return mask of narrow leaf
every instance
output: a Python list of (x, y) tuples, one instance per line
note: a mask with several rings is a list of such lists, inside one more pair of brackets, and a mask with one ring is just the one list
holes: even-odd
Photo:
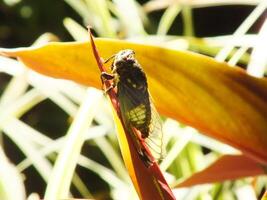
[(201, 171), (194, 174), (190, 177), (184, 181), (177, 185), (177, 187), (185, 187), (192, 186), (198, 184), (210, 183), (215, 182), (220, 182), (228, 180), (231, 180), (243, 177), (252, 176), (256, 176), (262, 174), (264, 174), (264, 168), (260, 165), (254, 161), (243, 155), (225, 155), (220, 158), (208, 167), (205, 169)]

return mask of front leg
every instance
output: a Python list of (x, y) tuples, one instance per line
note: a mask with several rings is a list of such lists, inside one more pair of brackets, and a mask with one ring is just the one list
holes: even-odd
[[(113, 80), (115, 79), (115, 76), (112, 74), (110, 74), (106, 72), (102, 72), (100, 78), (101, 76), (101, 80), (104, 87), (104, 85), (105, 81), (110, 80), (108, 81)], [(115, 86), (114, 82), (112, 82), (110, 86), (111, 87), (105, 88), (103, 88), (105, 94), (110, 90), (114, 88)]]
[(101, 72), (101, 79), (103, 83), (105, 80), (111, 80), (115, 78), (115, 75), (105, 72)]

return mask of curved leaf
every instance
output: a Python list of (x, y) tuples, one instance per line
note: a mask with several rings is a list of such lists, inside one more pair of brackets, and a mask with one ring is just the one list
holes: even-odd
[(198, 184), (210, 183), (215, 182), (219, 182), (227, 180), (231, 180), (243, 177), (260, 175), (265, 173), (264, 168), (256, 162), (242, 155), (224, 155), (208, 167), (201, 171), (194, 174), (190, 177), (184, 181), (177, 185), (177, 187), (185, 187), (192, 186)]
[[(266, 164), (267, 159), (267, 81), (263, 78), (257, 78), (247, 75), (243, 70), (235, 68), (230, 68), (227, 64), (218, 62), (213, 59), (200, 55), (187, 52), (176, 51), (155, 46), (145, 45), (116, 40), (99, 39), (95, 41), (102, 57), (107, 58), (116, 53), (120, 50), (128, 48), (135, 50), (137, 59), (143, 67), (148, 77), (150, 91), (154, 99), (155, 104), (161, 114), (171, 117), (196, 128), (208, 135), (231, 145), (239, 149), (245, 154), (257, 161)], [(79, 83), (100, 88), (101, 84), (99, 78), (99, 74), (89, 43), (73, 43), (51, 43), (38, 48), (23, 48), (11, 50), (1, 49), (0, 52), (5, 55), (17, 57), (31, 68), (39, 72), (53, 77), (73, 80)]]

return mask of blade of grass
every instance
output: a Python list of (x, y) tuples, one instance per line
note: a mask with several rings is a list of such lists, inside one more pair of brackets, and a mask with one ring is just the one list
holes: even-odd
[[(15, 118), (12, 118), (11, 116), (11, 120), (14, 125), (14, 127), (21, 127), (24, 131), (20, 133), (21, 136), (27, 138), (29, 142), (33, 143), (35, 145), (39, 148), (39, 147), (46, 146), (50, 144), (52, 140), (44, 134), (38, 131), (27, 124)], [(39, 151), (42, 152), (42, 150)]]
[[(32, 139), (35, 138), (39, 138), (45, 140), (45, 142), (41, 143), (40, 143), (39, 139), (38, 141), (34, 140), (35, 144), (39, 144), (43, 147), (40, 147), (40, 152), (41, 152), (43, 156), (49, 156), (47, 155), (54, 153), (52, 152), (57, 152), (62, 148), (64, 144), (66, 139), (65, 136), (59, 138), (55, 140), (53, 140), (44, 136), (44, 135), (24, 124), (25, 128), (29, 128), (28, 129), (27, 133), (26, 131), (24, 137), (27, 137)], [(96, 127), (92, 127), (88, 129), (88, 134), (85, 134), (85, 139), (88, 140), (93, 139), (97, 137), (103, 137), (106, 131), (103, 126), (98, 126)], [(25, 170), (28, 167), (32, 164), (30, 160), (26, 158), (16, 166), (21, 171)]]
[(89, 19), (91, 16), (87, 9), (86, 10), (86, 5), (84, 1), (80, 0), (63, 0), (67, 3), (82, 17), (84, 18), (82, 19)]
[(192, 134), (192, 138), (191, 141), (209, 149), (210, 149), (221, 154), (239, 154), (242, 153), (238, 150), (228, 145), (218, 141), (218, 140), (213, 139), (200, 133), (193, 129), (191, 133)]
[(253, 47), (257, 41), (258, 35), (256, 34), (243, 34), (245, 35), (241, 35), (238, 37), (233, 37), (232, 35), (228, 35), (211, 37), (205, 37), (204, 40), (207, 43), (211, 46), (216, 46), (220, 47), (225, 46), (225, 44), (234, 46)]
[(214, 6), (218, 6), (235, 5), (257, 5), (262, 0), (233, 0), (235, 1), (229, 0), (215, 0), (217, 1), (209, 0), (203, 0), (201, 1), (195, 0), (191, 1), (189, 1), (189, 4), (195, 8), (195, 7), (198, 8), (205, 7), (203, 8)]
[(7, 57), (0, 56), (0, 71), (2, 72), (13, 76), (21, 74), (24, 72), (24, 68), (23, 68), (21, 63), (17, 61), (10, 58), (5, 58)]
[(25, 126), (19, 126), (20, 124), (18, 120), (16, 119), (12, 119), (14, 120), (8, 120), (10, 121), (4, 125), (3, 130), (5, 133), (19, 148), (31, 161), (36, 169), (45, 181), (49, 179), (52, 169), (52, 167), (49, 161), (43, 156), (42, 155), (33, 143), (29, 140), (21, 135), (20, 136), (20, 132), (28, 131), (23, 127)]
[[(119, 188), (125, 184), (121, 181), (121, 180), (117, 178), (117, 176), (114, 172), (100, 164), (84, 156), (80, 155), (79, 158), (78, 163), (79, 165), (92, 171), (99, 175), (99, 176), (111, 186), (115, 188)], [(44, 157), (47, 156), (53, 152), (57, 152), (58, 151), (64, 146), (66, 138), (62, 137), (54, 141), (54, 140), (49, 139), (49, 143), (44, 143), (42, 148), (40, 148), (40, 152)], [(98, 126), (100, 127), (93, 127), (89, 128), (88, 133), (85, 137), (87, 139), (85, 140), (94, 139), (97, 137), (102, 137), (105, 131), (103, 125), (102, 127)], [(32, 163), (33, 162), (29, 159), (27, 158), (21, 162), (17, 167), (19, 171), (22, 171), (29, 167)], [(28, 134), (33, 131), (35, 131), (33, 129), (29, 129), (21, 136), (24, 137), (31, 138), (33, 134)], [(37, 134), (39, 133), (34, 133)]]
[(113, 171), (98, 163), (86, 157), (82, 156), (79, 159), (79, 164), (83, 167), (92, 171), (98, 175), (104, 180), (106, 181), (106, 183), (110, 185), (110, 186), (119, 189), (117, 188), (125, 187), (125, 183), (120, 179), (118, 177)]
[(113, 1), (117, 8), (118, 16), (118, 17), (127, 31), (126, 35), (129, 37), (137, 35), (145, 35), (146, 33), (142, 23), (141, 18), (139, 14), (138, 8), (137, 1), (133, 0), (115, 0)]
[(171, 136), (172, 137), (180, 138), (184, 138), (185, 136), (190, 135), (190, 141), (217, 152), (223, 154), (240, 154), (240, 151), (226, 144), (222, 143), (217, 140), (211, 138), (200, 133), (195, 129), (190, 127), (183, 127), (176, 121), (172, 119), (167, 119), (164, 124), (164, 133), (172, 133)]
[(88, 39), (87, 30), (82, 26), (72, 19), (67, 17), (63, 21), (63, 23), (65, 27), (71, 35), (76, 41), (87, 41)]
[[(50, 146), (49, 141), (52, 142), (52, 141), (53, 140), (49, 139), (42, 134), (35, 130), (30, 127), (22, 122), (18, 120), (14, 119), (12, 122), (12, 126), (15, 127), (20, 127), (20, 130), (25, 130), (19, 132), (22, 138), (28, 138), (29, 140), (28, 142), (34, 146), (36, 146), (36, 143), (40, 145), (41, 141), (47, 141), (42, 143), (43, 146)], [(83, 186), (84, 184), (83, 183), (76, 174), (74, 174), (75, 178), (73, 179), (73, 183), (74, 185), (80, 193), (88, 197), (90, 197), (90, 192)], [(31, 165), (34, 164), (32, 161), (34, 158), (30, 157), (25, 157), (27, 158), (18, 165), (17, 166), (17, 170), (19, 170), (21, 172)], [(45, 158), (46, 156), (47, 155), (42, 152), (43, 151), (42, 148), (39, 152), (39, 155), (43, 156)], [(41, 174), (43, 174), (43, 172), (38, 171), (40, 170), (44, 170), (41, 168), (37, 168), (37, 171)]]
[[(261, 1), (258, 5), (243, 22), (237, 29), (234, 33), (232, 38), (236, 38), (242, 36), (240, 35), (244, 35), (255, 22), (259, 17), (266, 9), (267, 5), (267, 1)], [(227, 58), (228, 54), (232, 51), (233, 47), (232, 45), (226, 45), (217, 55), (215, 58), (219, 61), (223, 61)]]
[(204, 156), (201, 148), (200, 145), (196, 144), (191, 142), (191, 143), (188, 144), (186, 149), (187, 151), (188, 158), (192, 172), (195, 173), (195, 172), (200, 170), (204, 168), (202, 167), (205, 167), (204, 158)]
[(35, 74), (34, 75), (30, 77), (30, 82), (32, 86), (33, 86), (40, 91), (47, 97), (50, 99), (57, 105), (61, 108), (68, 114), (71, 116), (73, 116), (76, 114), (77, 110), (77, 106), (69, 99), (61, 93), (60, 92), (57, 87), (57, 85), (54, 81), (50, 82), (49, 78)]
[(73, 174), (80, 154), (81, 148), (83, 144), (85, 139), (84, 134), (85, 129), (88, 128), (92, 121), (96, 111), (97, 103), (102, 95), (94, 89), (88, 89), (86, 97), (79, 110), (66, 136), (65, 144), (59, 154), (54, 167), (48, 183), (44, 199), (46, 200), (68, 198), (69, 189)]
[(251, 54), (251, 59), (249, 63), (247, 68), (247, 72), (252, 75), (258, 77), (263, 77), (267, 66), (266, 50), (267, 50), (265, 43), (267, 40), (267, 21), (265, 18), (265, 22), (264, 22), (258, 35), (258, 39), (256, 44), (255, 45)]
[(86, 88), (73, 82), (69, 81), (63, 81), (61, 80), (57, 86), (61, 93), (62, 93), (69, 98), (75, 103), (77, 104), (81, 104), (82, 100), (84, 97), (86, 93)]
[(162, 162), (161, 161), (160, 168), (164, 171), (166, 171), (170, 165), (171, 165), (173, 161), (180, 153), (183, 150), (190, 140), (192, 136), (193, 135), (189, 132), (185, 134), (184, 135), (184, 136), (178, 139), (178, 137), (175, 142), (172, 146), (170, 150), (169, 150), (167, 155)]
[(28, 84), (26, 80), (25, 74), (20, 74), (20, 75), (13, 77), (6, 88), (1, 96), (0, 101), (0, 110), (7, 105), (12, 103), (15, 100), (23, 94), (24, 94), (28, 86)]
[[(22, 200), (26, 199), (26, 195), (25, 188), (23, 182), (23, 178), (22, 176), (12, 164), (10, 163), (5, 155), (3, 150), (1, 146), (0, 147), (0, 164), (1, 162), (0, 171), (0, 199), (7, 200), (14, 200), (14, 199), (18, 200)], [(16, 190), (14, 193), (14, 189)]]
[(245, 53), (249, 48), (247, 47), (242, 47), (238, 49), (231, 58), (228, 62), (228, 64), (233, 66), (237, 64), (240, 59)]
[[(20, 126), (24, 126), (25, 131), (20, 133), (24, 138), (28, 138), (38, 146), (40, 145), (41, 146), (39, 150), (41, 155), (44, 157), (48, 156), (50, 160), (55, 160), (55, 154), (51, 154), (52, 152), (56, 152), (60, 150), (60, 149), (63, 145), (64, 144), (65, 136), (60, 138), (56, 140), (55, 141), (49, 138), (25, 124), (20, 121), (17, 121), (17, 123), (14, 123), (14, 127)], [(82, 181), (76, 173), (74, 173), (73, 181), (73, 184), (82, 195), (87, 198), (91, 196), (91, 194)], [(96, 128), (92, 128), (87, 132), (90, 133), (86, 135), (86, 139), (90, 139), (104, 135), (103, 134), (103, 129), (102, 127), (98, 127)], [(32, 163), (31, 159), (30, 159), (26, 157), (25, 160), (24, 160), (17, 165), (17, 169), (21, 172), (30, 166)]]
[(180, 12), (181, 10), (181, 6), (178, 4), (174, 4), (176, 5), (169, 6), (164, 13), (161, 18), (158, 27), (157, 34), (160, 35), (166, 35), (174, 21), (177, 16)]
[(35, 89), (31, 89), (26, 93), (15, 101), (14, 103), (10, 105), (5, 107), (5, 109), (2, 109), (0, 115), (0, 127), (3, 127), (5, 124), (9, 119), (8, 115), (9, 116), (13, 116), (18, 118), (30, 109), (45, 99), (46, 98)]
[[(217, 1), (209, 0), (201, 0), (203, 1), (196, 0), (192, 0), (190, 1), (186, 1), (187, 4), (191, 6), (191, 8), (204, 8), (216, 6), (238, 5), (249, 5), (253, 6), (258, 4), (263, 0), (234, 0), (236, 1), (228, 0), (215, 0)], [(177, 3), (176, 1), (168, 0), (153, 0), (149, 1), (143, 5), (143, 8), (147, 13), (163, 9)]]
[(89, 190), (88, 189), (86, 184), (85, 184), (77, 173), (74, 173), (72, 183), (73, 181), (73, 183), (81, 195), (85, 198), (93, 198), (93, 196)]
[(100, 149), (113, 168), (116, 173), (121, 179), (125, 181), (129, 181), (127, 172), (126, 171), (121, 159), (118, 155), (114, 150), (110, 143), (109, 143), (105, 137), (98, 137), (100, 138), (95, 138), (94, 141), (99, 147), (101, 147)]
[[(114, 28), (113, 23), (113, 19), (110, 14), (107, 4), (107, 1), (105, 0), (96, 0), (98, 1), (92, 0), (85, 0), (85, 1), (87, 5), (88, 9), (92, 9), (92, 10), (97, 18), (99, 18), (98, 23), (95, 23), (94, 26), (96, 28), (100, 31), (102, 36), (107, 37), (111, 37), (111, 38), (115, 37), (116, 33), (116, 31)], [(88, 37), (87, 38), (88, 40)]]
[(192, 11), (191, 7), (187, 4), (183, 4), (182, 6), (183, 26), (183, 35), (186, 36), (193, 36), (194, 34), (194, 30), (193, 26), (194, 28), (193, 22)]

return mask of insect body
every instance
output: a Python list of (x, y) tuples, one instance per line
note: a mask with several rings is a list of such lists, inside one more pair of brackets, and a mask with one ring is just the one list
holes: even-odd
[[(124, 125), (128, 128), (131, 133), (135, 138), (133, 139), (138, 140), (138, 136), (134, 133), (133, 129), (137, 129), (141, 134), (141, 138), (145, 140), (145, 143), (149, 146), (152, 153), (157, 158), (161, 157), (162, 149), (162, 139), (161, 122), (159, 117), (154, 107), (149, 94), (148, 89), (147, 79), (145, 74), (140, 65), (134, 57), (134, 50), (122, 50), (114, 56), (114, 60), (111, 67), (112, 74), (102, 73), (101, 77), (104, 79), (113, 80), (113, 84), (112, 87), (117, 87), (117, 96), (119, 101), (121, 113)], [(147, 160), (146, 156), (141, 146), (137, 141), (135, 147), (136, 145), (137, 150), (142, 157)]]

